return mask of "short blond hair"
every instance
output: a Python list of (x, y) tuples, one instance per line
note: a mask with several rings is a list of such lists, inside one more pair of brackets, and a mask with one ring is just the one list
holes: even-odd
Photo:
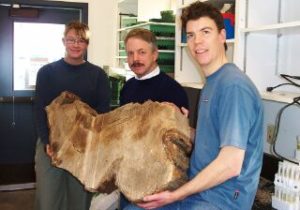
[(89, 41), (89, 35), (90, 37), (89, 29), (88, 25), (85, 24), (81, 22), (77, 21), (72, 21), (67, 24), (66, 24), (64, 33), (64, 37), (66, 37), (66, 36), (70, 30), (74, 29), (77, 36), (79, 36), (81, 39), (85, 40), (88, 45)]

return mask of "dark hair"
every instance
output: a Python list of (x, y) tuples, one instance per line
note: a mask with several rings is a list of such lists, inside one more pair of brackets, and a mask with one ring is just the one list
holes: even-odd
[(154, 34), (150, 30), (142, 28), (134, 28), (136, 29), (132, 29), (126, 36), (124, 40), (125, 44), (127, 43), (128, 39), (133, 38), (138, 38), (152, 45), (154, 51), (158, 49), (156, 41), (156, 38)]
[(81, 22), (77, 21), (72, 21), (67, 24), (66, 25), (64, 33), (65, 38), (66, 36), (70, 30), (74, 29), (77, 36), (81, 37), (80, 38), (85, 40), (88, 45), (89, 41), (89, 35), (90, 37), (89, 29), (88, 25), (85, 24)]
[[(224, 20), (222, 15), (220, 11), (211, 4), (209, 2), (205, 3), (198, 1), (197, 1), (187, 6), (189, 7), (184, 8), (181, 15), (182, 28), (185, 30), (187, 25), (188, 21), (192, 20), (196, 20), (202, 17), (208, 17), (214, 21), (217, 27), (219, 32), (223, 29), (225, 29)], [(227, 49), (227, 45), (225, 41), (224, 46), (226, 51)]]

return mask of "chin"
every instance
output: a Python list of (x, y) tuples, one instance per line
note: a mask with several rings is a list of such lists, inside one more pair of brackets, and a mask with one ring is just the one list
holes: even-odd
[(69, 56), (69, 58), (75, 60), (79, 60), (83, 59), (83, 56), (79, 55), (81, 56)]
[(210, 63), (208, 62), (210, 62), (208, 58), (198, 57), (197, 58), (197, 62), (201, 65), (206, 65)]
[(142, 76), (146, 74), (142, 71), (137, 70), (133, 70), (134, 73), (139, 76), (141, 75)]

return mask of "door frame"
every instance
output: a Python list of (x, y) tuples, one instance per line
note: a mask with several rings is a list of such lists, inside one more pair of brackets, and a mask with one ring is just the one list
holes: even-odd
[[(31, 154), (29, 155), (32, 159), (32, 162), (16, 162), (0, 163), (0, 187), (4, 185), (9, 188), (9, 185), (13, 185), (18, 187), (19, 183), (24, 189), (23, 183), (31, 183), (35, 182), (34, 163), (34, 157), (32, 157), (32, 151), (35, 147), (35, 143), (36, 139), (33, 140), (34, 137), (30, 137), (30, 142), (26, 141), (25, 135), (23, 139), (24, 144), (30, 144), (31, 149), (25, 154)], [(14, 7), (26, 8), (61, 9), (79, 9), (79, 20), (83, 22), (88, 23), (88, 3), (66, 2), (55, 1), (35, 0), (0, 0), (0, 6), (9, 7), (16, 6)], [(0, 104), (6, 107), (10, 105), (12, 109), (19, 109), (24, 106), (29, 107), (33, 107), (34, 101), (34, 94), (35, 90), (29, 90), (21, 91), (19, 95), (16, 91), (13, 90), (13, 86), (11, 90), (8, 94), (4, 95), (0, 95)], [(11, 69), (7, 71), (13, 71), (13, 48), (7, 52), (8, 56), (12, 56), (6, 61), (11, 63)], [(35, 136), (35, 129), (32, 128), (32, 124), (30, 128), (32, 136)], [(2, 136), (2, 140), (5, 141), (10, 138)], [(31, 114), (33, 115), (33, 108)], [(32, 116), (29, 118), (31, 119), (34, 117)], [(6, 76), (10, 78), (10, 75)], [(13, 45), (13, 39), (12, 42)]]

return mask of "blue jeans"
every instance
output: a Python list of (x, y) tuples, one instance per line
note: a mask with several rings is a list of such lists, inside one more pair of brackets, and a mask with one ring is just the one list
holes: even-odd
[(38, 210), (88, 210), (89, 208), (92, 196), (92, 193), (85, 191), (83, 185), (73, 176), (68, 172), (62, 169), (51, 166), (50, 159), (44, 150), (44, 144), (38, 139), (36, 147), (35, 161), (36, 181), (36, 186), (35, 209)]
[[(208, 201), (201, 200), (198, 198), (196, 199), (192, 196), (180, 201), (155, 209), (158, 210), (220, 210), (220, 209), (212, 204), (207, 202)], [(132, 204), (128, 206), (123, 210), (140, 210), (143, 208), (140, 208)]]
[(126, 206), (130, 204), (130, 203), (125, 196), (121, 193), (120, 194), (120, 210), (123, 210)]

